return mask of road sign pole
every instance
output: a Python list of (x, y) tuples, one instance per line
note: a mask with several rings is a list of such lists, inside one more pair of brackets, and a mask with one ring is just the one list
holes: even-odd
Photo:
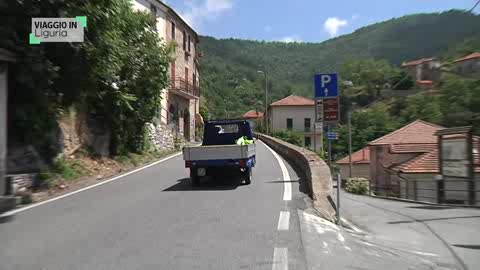
[[(328, 143), (328, 164), (331, 170), (331, 159), (332, 161), (331, 156), (331, 140), (328, 138), (327, 137)], [(326, 134), (330, 133), (331, 127), (332, 126), (328, 125), (328, 133)]]
[(337, 173), (337, 198), (336, 213), (337, 223), (341, 225), (340, 210), (340, 199), (341, 181), (341, 177), (340, 173)]

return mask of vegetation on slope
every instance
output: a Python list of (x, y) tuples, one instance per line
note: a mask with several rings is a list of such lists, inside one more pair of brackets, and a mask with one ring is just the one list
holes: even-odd
[[(427, 14), (416, 14), (393, 19), (361, 28), (351, 34), (342, 36), (320, 43), (290, 43), (224, 39), (220, 40), (210, 37), (201, 37), (201, 47), (205, 54), (201, 61), (203, 94), (212, 117), (229, 117), (238, 116), (254, 107), (263, 108), (264, 92), (264, 77), (256, 71), (262, 70), (267, 72), (268, 86), (271, 97), (270, 101), (278, 99), (293, 93), (305, 96), (312, 96), (312, 78), (315, 73), (338, 71), (347, 60), (365, 59), (384, 60), (391, 65), (397, 66), (404, 61), (423, 57), (440, 56), (448, 52), (450, 57), (456, 56), (457, 48), (454, 44), (463, 44), (467, 47), (478, 41), (480, 30), (480, 16), (457, 10), (452, 10), (447, 12)], [(398, 71), (392, 71), (390, 81), (399, 76)], [(349, 75), (341, 74), (343, 78)], [(374, 95), (364, 101), (369, 101)]]

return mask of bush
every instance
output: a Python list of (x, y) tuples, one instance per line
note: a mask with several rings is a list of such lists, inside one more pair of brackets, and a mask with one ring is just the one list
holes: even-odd
[(346, 184), (346, 188), (345, 186), (346, 191), (350, 193), (364, 195), (368, 193), (369, 191), (369, 182), (367, 179), (363, 178), (348, 178)]
[(289, 130), (279, 130), (281, 131), (276, 131), (272, 133), (272, 136), (282, 140), (298, 146), (303, 147), (303, 138), (301, 133), (295, 131)]

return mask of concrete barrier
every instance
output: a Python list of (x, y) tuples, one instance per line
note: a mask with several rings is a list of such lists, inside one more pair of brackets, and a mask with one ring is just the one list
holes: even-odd
[(332, 179), (329, 167), (317, 154), (304, 148), (294, 145), (276, 138), (261, 134), (255, 133), (255, 137), (261, 140), (287, 160), (299, 172), (304, 175), (300, 175), (307, 183), (309, 190), (310, 196), (313, 200), (315, 209), (326, 219), (333, 221), (335, 216), (335, 207), (331, 196), (333, 188), (332, 185)]

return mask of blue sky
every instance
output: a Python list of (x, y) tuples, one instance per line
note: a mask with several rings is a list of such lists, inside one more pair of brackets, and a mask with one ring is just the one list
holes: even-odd
[[(414, 13), (431, 12), (438, 12), (453, 9), (469, 9), (473, 7), (477, 0), (338, 0), (334, 1), (316, 0), (165, 0), (173, 8), (202, 35), (207, 35), (219, 38), (227, 38), (232, 37), (237, 38), (263, 40), (318, 42), (323, 41), (332, 37), (352, 32), (360, 27), (392, 18)], [(480, 10), (480, 5), (474, 10), (477, 14)]]

